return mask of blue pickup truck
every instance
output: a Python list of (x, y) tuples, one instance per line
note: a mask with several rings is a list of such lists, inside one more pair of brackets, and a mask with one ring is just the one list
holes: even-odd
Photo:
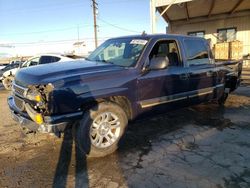
[(59, 134), (69, 127), (76, 126), (76, 138), (78, 147), (90, 157), (99, 157), (107, 155), (116, 150), (120, 139), (124, 133), (129, 120), (133, 120), (141, 114), (158, 109), (170, 110), (207, 101), (217, 101), (219, 105), (223, 105), (229, 93), (235, 90), (239, 86), (242, 67), (242, 61), (215, 62), (206, 39), (177, 35), (136, 35), (109, 39), (97, 48), (85, 61), (56, 63), (23, 69), (17, 72), (12, 89), (12, 94), (7, 100), (14, 119), (19, 122), (21, 126), (33, 131), (36, 131)]

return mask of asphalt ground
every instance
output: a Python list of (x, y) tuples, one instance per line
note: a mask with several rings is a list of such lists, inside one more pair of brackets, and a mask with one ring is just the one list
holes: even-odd
[(88, 159), (75, 147), (74, 134), (69, 129), (60, 140), (53, 135), (43, 134), (25, 134), (11, 118), (6, 99), (9, 93), (0, 87), (0, 187), (98, 187), (147, 187), (194, 188), (199, 187), (227, 188), (250, 187), (250, 87), (244, 86), (231, 94), (224, 107), (220, 107), (216, 104), (212, 103), (198, 105), (150, 117), (130, 123), (119, 150), (110, 156), (96, 159)]

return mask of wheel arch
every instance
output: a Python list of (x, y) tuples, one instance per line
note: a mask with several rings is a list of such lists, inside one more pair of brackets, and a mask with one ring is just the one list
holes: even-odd
[(131, 120), (133, 115), (133, 113), (131, 103), (129, 99), (125, 96), (115, 95), (114, 96), (106, 97), (95, 99), (91, 99), (84, 102), (81, 106), (81, 107), (83, 111), (93, 107), (97, 105), (98, 103), (107, 102), (112, 102), (118, 105), (123, 109), (126, 114), (128, 119)]

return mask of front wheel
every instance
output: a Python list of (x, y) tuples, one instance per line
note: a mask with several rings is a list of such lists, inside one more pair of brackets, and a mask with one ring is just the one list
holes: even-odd
[(14, 77), (13, 76), (9, 76), (5, 78), (4, 78), (2, 82), (4, 87), (5, 87), (6, 90), (11, 90), (12, 86), (12, 81), (13, 83)]
[(82, 151), (89, 157), (102, 157), (110, 154), (114, 152), (118, 147), (118, 143), (125, 131), (128, 121), (127, 117), (125, 113), (121, 107), (111, 102), (103, 102), (92, 108), (87, 111), (86, 112), (83, 117), (79, 124), (76, 128), (76, 137), (77, 145), (81, 151)]

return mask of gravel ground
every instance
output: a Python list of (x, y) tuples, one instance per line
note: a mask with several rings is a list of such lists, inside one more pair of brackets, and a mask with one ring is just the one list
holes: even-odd
[(224, 108), (220, 108), (215, 104), (204, 104), (182, 109), (131, 123), (118, 151), (112, 155), (104, 158), (94, 159), (86, 159), (75, 147), (74, 137), (71, 131), (67, 131), (60, 140), (53, 135), (41, 134), (25, 134), (11, 118), (7, 105), (6, 99), (8, 92), (0, 89), (0, 187), (107, 187), (174, 187), (182, 188), (205, 187), (227, 188), (250, 187), (250, 87), (244, 87), (238, 89), (235, 93), (231, 94)]

